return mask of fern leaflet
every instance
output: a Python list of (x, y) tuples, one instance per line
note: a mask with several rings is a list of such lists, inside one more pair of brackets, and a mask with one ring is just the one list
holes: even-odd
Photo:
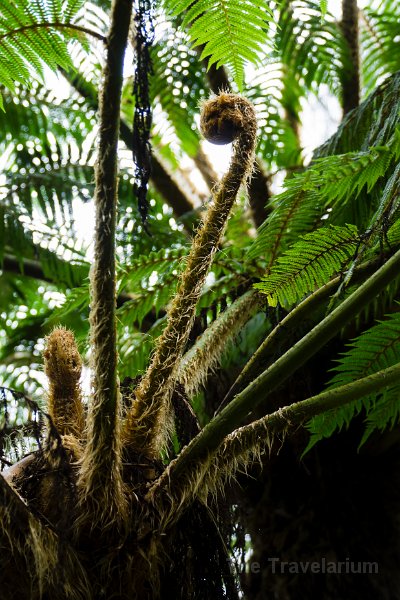
[(333, 275), (338, 272), (354, 253), (358, 243), (357, 228), (351, 224), (344, 227), (334, 226), (319, 229), (304, 236), (280, 257), (271, 269), (270, 273), (259, 283), (254, 286), (267, 296), (268, 303), (272, 306), (276, 306), (278, 302), (282, 305), (292, 304), (309, 292), (318, 287), (322, 287)]
[[(31, 85), (31, 75), (33, 71), (42, 78), (44, 65), (54, 70), (59, 66), (69, 69), (73, 66), (67, 47), (68, 41), (78, 35), (81, 43), (84, 39), (83, 34), (86, 30), (72, 21), (83, 4), (83, 0), (2, 0), (0, 7), (0, 83), (14, 92), (16, 80), (27, 86)], [(0, 96), (0, 105), (3, 109), (2, 100)]]
[(266, 0), (259, 2), (251, 0), (191, 0), (173, 0), (165, 7), (177, 16), (184, 14), (183, 27), (190, 26), (189, 34), (194, 45), (204, 45), (201, 58), (210, 57), (208, 64), (209, 69), (215, 62), (218, 67), (224, 64), (230, 68), (239, 90), (243, 90), (244, 68), (247, 60), (255, 64), (258, 62), (261, 49), (268, 41), (266, 30), (268, 22), (272, 20), (272, 13)]
[[(353, 341), (348, 352), (343, 355), (335, 369), (336, 373), (330, 382), (328, 388), (335, 388), (357, 380), (400, 362), (400, 313), (394, 313), (387, 316), (385, 320), (376, 324)], [(308, 423), (307, 427), (312, 434), (305, 452), (312, 448), (316, 443), (325, 437), (329, 437), (336, 431), (349, 426), (351, 419), (364, 408), (367, 415), (367, 427), (360, 444), (364, 443), (374, 428), (383, 429), (388, 423), (393, 423), (400, 413), (399, 391), (397, 386), (397, 393), (388, 390), (382, 395), (374, 394), (350, 403), (345, 406), (315, 417)], [(389, 404), (385, 407), (386, 399)]]

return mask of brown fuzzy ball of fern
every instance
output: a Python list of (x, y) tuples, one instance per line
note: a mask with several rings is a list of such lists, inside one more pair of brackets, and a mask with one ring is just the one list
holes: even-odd
[(246, 126), (245, 111), (243, 111), (243, 103), (249, 104), (245, 99), (235, 94), (221, 92), (219, 95), (205, 102), (202, 107), (200, 126), (203, 136), (210, 142), (214, 144), (221, 145), (232, 143), (240, 134)]

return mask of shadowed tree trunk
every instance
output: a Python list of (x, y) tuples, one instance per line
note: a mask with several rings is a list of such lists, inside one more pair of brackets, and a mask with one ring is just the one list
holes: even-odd
[(359, 16), (357, 0), (342, 0), (342, 19), (340, 23), (347, 50), (347, 54), (343, 68), (342, 79), (342, 107), (344, 116), (350, 111), (359, 105), (360, 97), (360, 75), (359, 52)]

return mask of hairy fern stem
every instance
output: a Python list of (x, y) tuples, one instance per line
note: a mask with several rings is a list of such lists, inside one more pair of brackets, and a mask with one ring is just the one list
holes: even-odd
[(169, 435), (168, 426), (170, 422), (170, 399), (176, 379), (180, 360), (183, 352), (194, 320), (196, 307), (200, 294), (225, 228), (228, 217), (241, 184), (249, 177), (253, 164), (257, 124), (254, 109), (247, 100), (239, 96), (223, 93), (204, 105), (202, 115), (202, 129), (209, 138), (220, 143), (223, 137), (226, 143), (234, 139), (233, 155), (229, 170), (215, 190), (203, 221), (194, 239), (178, 289), (167, 313), (167, 325), (157, 343), (152, 361), (148, 369), (135, 392), (125, 426), (125, 442), (151, 457), (158, 456)]

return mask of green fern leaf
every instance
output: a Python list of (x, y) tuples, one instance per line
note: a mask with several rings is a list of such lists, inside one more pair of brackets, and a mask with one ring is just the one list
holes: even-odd
[(399, 69), (400, 59), (400, 47), (398, 42), (400, 15), (400, 6), (398, 2), (391, 0), (387, 0), (379, 3), (379, 11), (367, 6), (360, 10), (360, 35), (362, 58), (362, 73), (363, 83), (368, 91), (374, 88), (379, 80), (388, 73), (391, 73)]
[(351, 224), (344, 227), (334, 226), (319, 229), (304, 236), (280, 257), (271, 269), (270, 274), (259, 283), (254, 286), (267, 296), (268, 303), (272, 306), (276, 306), (278, 302), (282, 305), (287, 306), (302, 298), (306, 294), (323, 285), (346, 264), (356, 250), (358, 242), (357, 228)]
[(266, 26), (272, 18), (272, 13), (266, 1), (256, 2), (252, 0), (194, 0), (174, 0), (165, 7), (175, 15), (184, 15), (183, 27), (190, 25), (189, 34), (194, 45), (204, 45), (201, 58), (210, 57), (208, 64), (209, 69), (215, 63), (220, 67), (223, 63), (230, 68), (240, 91), (243, 89), (244, 70), (247, 61), (257, 64), (262, 45), (268, 43), (268, 38), (266, 32)]
[[(120, 289), (128, 288), (129, 291), (134, 292), (147, 289), (157, 284), (159, 285), (164, 284), (167, 280), (176, 279), (183, 267), (183, 259), (187, 254), (187, 248), (167, 249), (163, 249), (149, 253), (148, 255), (142, 256), (135, 260), (125, 269), (120, 281)], [(153, 284), (149, 280), (152, 276), (154, 280)]]
[(67, 46), (69, 40), (75, 38), (83, 39), (82, 30), (75, 26), (71, 21), (83, 4), (83, 0), (2, 0), (0, 7), (0, 83), (11, 90), (15, 91), (15, 82), (18, 81), (29, 88), (33, 73), (43, 78), (43, 69), (45, 64), (54, 71), (59, 65), (69, 70), (73, 65)]
[(326, 16), (327, 10), (328, 1), (326, 0), (320, 0), (319, 4), (320, 4), (321, 15), (323, 19)]
[[(400, 362), (400, 313), (394, 313), (387, 316), (385, 320), (376, 324), (353, 341), (348, 352), (342, 356), (334, 370), (336, 374), (330, 381), (328, 388), (334, 388), (357, 380)], [(364, 408), (367, 415), (367, 428), (361, 443), (363, 444), (374, 428), (382, 429), (397, 416), (400, 410), (400, 403), (397, 396), (397, 406), (395, 406), (390, 389), (376, 404), (377, 393), (350, 403), (343, 407), (330, 411), (324, 415), (319, 415), (310, 420), (307, 426), (312, 435), (304, 453), (324, 437), (329, 437), (333, 432), (349, 425), (351, 420)], [(385, 397), (390, 404), (385, 408)]]
[(398, 153), (397, 133), (396, 129), (387, 144), (383, 146), (373, 146), (367, 151), (351, 152), (339, 155), (329, 156), (315, 160), (311, 167), (304, 172), (294, 176), (286, 181), (286, 190), (275, 197), (271, 203), (272, 212), (259, 230), (259, 235), (249, 250), (248, 256), (252, 258), (264, 256), (270, 267), (279, 254), (302, 233), (319, 226), (322, 217), (326, 218), (331, 211), (336, 220), (338, 215), (349, 202), (354, 203), (362, 192), (370, 192), (387, 173), (393, 159)]
[(366, 428), (360, 443), (359, 448), (363, 445), (374, 431), (378, 430), (382, 432), (387, 428), (392, 429), (400, 420), (400, 386), (396, 386), (385, 391), (369, 411), (366, 422)]

